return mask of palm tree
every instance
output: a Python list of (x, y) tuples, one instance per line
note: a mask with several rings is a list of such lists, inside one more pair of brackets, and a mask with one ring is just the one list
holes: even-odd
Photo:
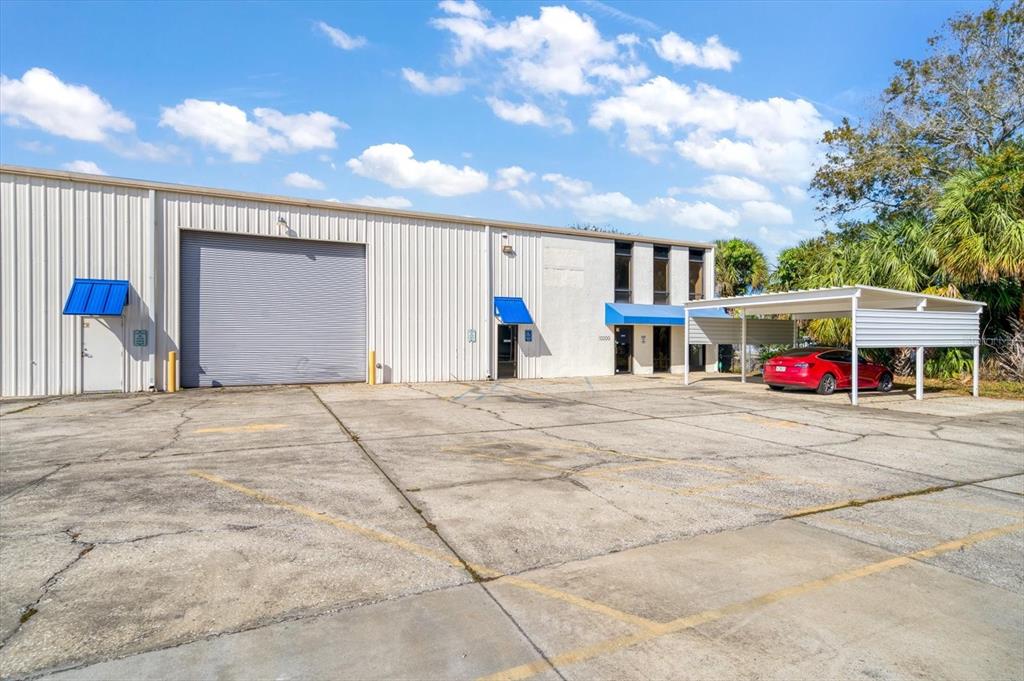
[(980, 158), (976, 167), (959, 171), (944, 185), (944, 190), (936, 204), (934, 221), (927, 242), (938, 254), (939, 273), (952, 284), (959, 286), (997, 282), (1003, 278), (1024, 279), (1024, 143), (1009, 143), (993, 155)]
[(768, 281), (768, 266), (766, 258), (758, 246), (751, 241), (737, 238), (716, 241), (715, 264), (715, 278), (719, 294), (725, 298), (761, 290)]

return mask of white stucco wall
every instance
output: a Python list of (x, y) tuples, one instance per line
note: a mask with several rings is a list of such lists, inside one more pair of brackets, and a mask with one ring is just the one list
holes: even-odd
[(669, 261), (670, 305), (681, 305), (688, 301), (689, 273), (689, 248), (674, 246), (670, 248)]
[(653, 304), (653, 244), (634, 242), (632, 250), (631, 277), (632, 303), (639, 304)]
[(541, 376), (550, 377), (609, 375), (614, 372), (614, 347), (611, 330), (604, 322), (604, 303), (614, 300), (614, 245), (612, 241), (555, 235), (543, 235), (543, 285), (544, 315), (538, 325), (539, 336), (547, 349), (541, 360)]
[(704, 254), (705, 298), (717, 298), (716, 287), (714, 249), (707, 249)]
[(653, 327), (650, 325), (634, 325), (633, 350), (633, 373), (640, 375), (653, 373)]
[(684, 341), (685, 333), (683, 326), (673, 326), (671, 330), (670, 349), (670, 369), (671, 373), (678, 374), (684, 373), (685, 351)]

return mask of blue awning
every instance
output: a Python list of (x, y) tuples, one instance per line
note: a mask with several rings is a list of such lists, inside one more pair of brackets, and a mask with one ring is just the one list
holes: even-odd
[(605, 308), (605, 323), (609, 325), (684, 325), (684, 308), (680, 306), (644, 304), (606, 303)]
[(522, 298), (518, 297), (494, 297), (494, 308), (495, 314), (501, 324), (534, 324), (533, 320)]
[(81, 279), (75, 279), (66, 301), (63, 311), (65, 315), (106, 316), (120, 316), (128, 300), (129, 282), (125, 280)]

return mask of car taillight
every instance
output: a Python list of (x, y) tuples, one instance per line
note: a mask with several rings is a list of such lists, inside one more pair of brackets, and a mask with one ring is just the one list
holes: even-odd
[(797, 362), (792, 365), (796, 368), (808, 368), (812, 366), (812, 364), (807, 362)]

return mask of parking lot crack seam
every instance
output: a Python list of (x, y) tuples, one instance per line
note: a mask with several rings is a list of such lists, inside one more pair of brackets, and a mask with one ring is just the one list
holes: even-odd
[(190, 406), (184, 407), (179, 414), (180, 421), (174, 428), (170, 440), (139, 457), (141, 459), (146, 459), (157, 455), (175, 445), (181, 437), (184, 427), (194, 419), (188, 414), (211, 400), (202, 400)]
[(866, 499), (854, 499), (820, 506), (801, 509), (783, 516), (783, 519), (796, 519), (847, 508), (854, 508), (873, 504), (926, 495), (973, 485), (1001, 480), (1010, 477), (1015, 477), (1023, 473), (1018, 472), (1007, 475), (974, 480), (953, 482), (947, 485), (936, 485), (924, 488), (874, 497)]
[(12, 491), (0, 498), (0, 502), (4, 502), (25, 491), (40, 484), (61, 471), (72, 465), (69, 463), (57, 465), (53, 470), (31, 481)]
[(17, 626), (6, 636), (0, 642), (0, 649), (3, 649), (12, 638), (17, 635), (25, 624), (38, 613), (43, 600), (60, 580), (63, 575), (95, 548), (95, 544), (88, 542), (82, 542), (78, 541), (79, 534), (68, 528), (63, 532), (71, 541), (72, 545), (81, 547), (75, 556), (46, 580), (40, 588), (40, 593), (37, 599), (31, 603), (20, 608), (21, 614)]
[(559, 678), (565, 680), (561, 673), (550, 662), (545, 653), (484, 583), (485, 576), (481, 574), (477, 566), (471, 565), (444, 536), (435, 523), (431, 522), (423, 511), (401, 487), (365, 445), (323, 401), (314, 388), (308, 388), (313, 396), (336, 422), (338, 426), (352, 441), (404, 501), (420, 518), (428, 530), (432, 532), (457, 560), (465, 571), (482, 589), (496, 606), (506, 617), (524, 639)]

